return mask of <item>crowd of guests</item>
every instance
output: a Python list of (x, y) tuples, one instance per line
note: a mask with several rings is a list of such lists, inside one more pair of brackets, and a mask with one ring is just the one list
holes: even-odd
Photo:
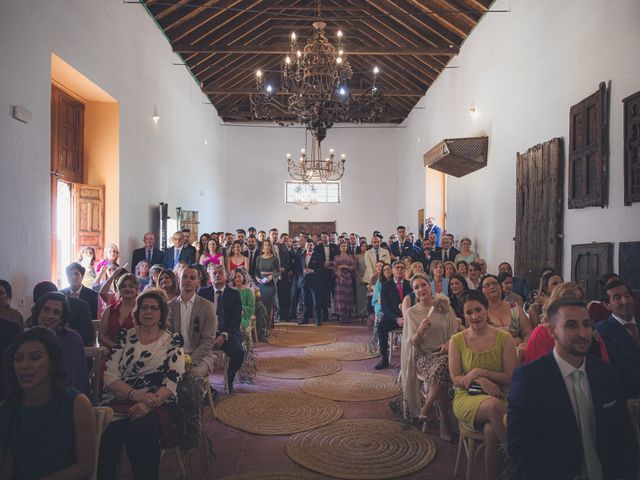
[[(227, 384), (233, 394), (235, 377), (244, 360), (256, 299), (264, 305), (269, 323), (288, 320), (320, 325), (332, 315), (345, 324), (358, 317), (368, 321), (380, 358), (376, 370), (389, 367), (389, 332), (401, 332), (401, 373), (405, 415), (428, 423), (437, 418), (441, 438), (452, 440), (451, 413), (461, 424), (484, 433), (486, 478), (496, 478), (501, 467), (500, 445), (504, 444), (523, 478), (633, 479), (637, 470), (637, 452), (625, 401), (640, 396), (640, 346), (638, 305), (625, 282), (613, 273), (602, 278), (603, 299), (587, 305), (584, 290), (551, 269), (543, 270), (538, 287), (532, 291), (507, 262), (500, 263), (494, 276), (467, 237), (458, 241), (428, 218), (422, 239), (417, 239), (402, 226), (386, 239), (376, 230), (370, 239), (353, 233), (324, 232), (312, 235), (238, 229), (235, 233), (214, 232), (192, 240), (188, 229), (174, 233), (166, 251), (158, 250), (153, 233), (144, 234), (143, 247), (134, 250), (129, 273), (116, 245), (107, 245), (104, 259), (97, 260), (94, 250), (86, 247), (66, 270), (69, 287), (59, 291), (51, 281), (35, 285), (32, 314), (26, 321), (11, 306), (11, 284), (0, 279), (0, 321), (3, 375), (0, 411), (0, 471), (9, 478), (88, 478), (97, 462), (97, 479), (113, 480), (124, 448), (135, 478), (157, 479), (161, 449), (177, 444), (180, 411), (176, 406), (179, 383), (187, 376), (202, 386), (200, 394), (206, 396), (216, 357), (222, 350), (229, 358)], [(102, 376), (102, 404), (110, 406), (117, 415), (102, 435), (98, 458), (87, 361), (84, 348), (96, 342), (110, 351)], [(93, 321), (101, 319), (94, 336)]]

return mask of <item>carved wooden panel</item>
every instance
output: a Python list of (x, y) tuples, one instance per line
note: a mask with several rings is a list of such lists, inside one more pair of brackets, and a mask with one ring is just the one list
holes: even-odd
[(523, 154), (517, 153), (516, 218), (515, 253), (515, 274), (526, 279), (528, 286), (537, 286), (539, 271), (543, 266), (551, 266), (560, 271), (562, 263), (563, 243), (563, 178), (564, 168), (562, 139), (555, 138), (547, 142), (536, 145)]
[(95, 249), (97, 258), (102, 258), (103, 254), (102, 250), (104, 246), (104, 187), (87, 185), (74, 183), (73, 188), (75, 235), (75, 248), (78, 253), (84, 246), (90, 246)]
[(600, 298), (601, 292), (599, 281), (600, 277), (605, 273), (612, 271), (613, 248), (613, 243), (593, 243), (589, 244), (572, 245), (571, 256), (571, 281), (578, 283), (585, 289), (588, 300), (596, 300)]
[(624, 107), (624, 153), (624, 205), (630, 205), (634, 202), (640, 202), (640, 92), (638, 92), (622, 100)]
[(321, 232), (326, 232), (330, 233), (336, 231), (336, 221), (316, 222), (300, 222), (288, 221), (289, 228), (288, 233), (291, 235), (295, 235), (304, 232), (309, 235), (316, 234), (319, 236)]
[(597, 91), (571, 108), (570, 113), (569, 166), (569, 181), (568, 204), (569, 209), (593, 206), (606, 207), (608, 199), (608, 141), (608, 117), (606, 105), (607, 92), (605, 83), (601, 82)]
[(619, 259), (619, 264), (618, 273), (631, 288), (636, 298), (640, 298), (640, 241), (636, 241), (632, 242), (620, 242), (618, 255)]
[(84, 105), (58, 88), (52, 86), (52, 122), (51, 126), (52, 130), (51, 136), (52, 144), (52, 171), (60, 175), (61, 179), (67, 182), (83, 182), (83, 151)]

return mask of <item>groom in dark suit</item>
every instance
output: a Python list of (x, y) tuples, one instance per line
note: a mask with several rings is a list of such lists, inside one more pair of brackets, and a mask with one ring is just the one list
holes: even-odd
[(241, 322), (242, 310), (242, 301), (238, 291), (226, 286), (226, 278), (223, 266), (215, 266), (213, 272), (213, 285), (199, 289), (198, 295), (214, 303), (218, 319), (218, 330), (214, 344), (214, 349), (222, 349), (230, 358), (228, 373), (228, 381), (229, 393), (233, 393), (233, 383), (236, 373), (241, 367), (244, 361), (244, 352), (242, 344)]
[(383, 283), (380, 292), (380, 301), (383, 314), (381, 321), (378, 327), (378, 336), (380, 348), (381, 358), (379, 362), (374, 368), (378, 371), (389, 366), (388, 357), (388, 332), (402, 327), (401, 321), (402, 317), (401, 305), (403, 298), (411, 292), (410, 282), (404, 279), (405, 267), (404, 263), (400, 260), (396, 260), (393, 264), (393, 278)]
[(327, 321), (329, 316), (328, 309), (329, 305), (330, 293), (333, 289), (333, 281), (332, 268), (334, 259), (338, 252), (338, 246), (329, 242), (329, 236), (327, 232), (322, 232), (320, 238), (320, 243), (315, 246), (309, 267), (315, 272), (315, 278), (314, 287), (317, 301), (316, 310), (316, 324), (320, 325), (322, 321)]
[(635, 478), (638, 461), (637, 449), (619, 376), (613, 367), (595, 358), (587, 356), (593, 334), (592, 324), (585, 303), (577, 298), (565, 297), (552, 302), (547, 309), (550, 330), (555, 342), (554, 350), (549, 354), (514, 371), (510, 388), (507, 434), (507, 446), (509, 455), (518, 468), (520, 479), (568, 480), (573, 479), (622, 479), (631, 480)]

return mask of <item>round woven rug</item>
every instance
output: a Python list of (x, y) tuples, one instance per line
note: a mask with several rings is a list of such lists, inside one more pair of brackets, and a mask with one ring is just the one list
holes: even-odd
[(290, 438), (286, 447), (286, 453), (296, 463), (312, 470), (326, 475), (344, 479), (360, 479), (367, 480), (396, 478), (415, 472), (423, 468), (431, 462), (436, 452), (435, 442), (414, 428), (402, 431), (400, 422), (374, 419), (354, 419), (340, 421), (318, 429), (297, 434)]
[(328, 333), (304, 332), (297, 333), (285, 332), (280, 333), (273, 330), (267, 339), (268, 343), (275, 346), (298, 348), (316, 345), (328, 344), (336, 341), (336, 336)]
[(306, 393), (323, 398), (340, 401), (365, 401), (380, 400), (396, 396), (401, 392), (401, 385), (393, 376), (354, 371), (342, 371), (328, 376), (307, 379), (301, 382), (300, 388)]
[(304, 349), (304, 353), (311, 356), (328, 359), (345, 360), (351, 361), (368, 359), (376, 357), (377, 353), (373, 351), (370, 344), (351, 342), (336, 342), (331, 344), (316, 346), (311, 346)]
[(216, 407), (218, 419), (222, 422), (238, 429), (252, 433), (264, 435), (282, 435), (300, 432), (329, 424), (341, 418), (343, 414), (342, 407), (332, 401), (300, 393), (290, 392), (265, 392), (232, 397), (226, 399)]
[(296, 379), (309, 378), (333, 374), (341, 370), (341, 365), (336, 359), (321, 359), (305, 356), (290, 356), (286, 357), (260, 357), (258, 361), (258, 374), (270, 377), (288, 379)]
[(249, 472), (249, 473), (227, 476), (218, 480), (320, 480), (323, 478), (313, 475), (305, 474), (294, 472), (272, 472), (268, 473), (264, 472)]

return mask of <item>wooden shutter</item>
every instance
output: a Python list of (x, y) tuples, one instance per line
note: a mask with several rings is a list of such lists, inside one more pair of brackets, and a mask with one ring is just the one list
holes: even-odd
[(83, 182), (83, 143), (84, 121), (84, 105), (58, 88), (52, 85), (52, 171), (63, 180), (69, 182)]
[(569, 181), (568, 204), (570, 209), (594, 206), (606, 207), (608, 200), (608, 147), (607, 143), (608, 131), (608, 115), (606, 105), (607, 90), (605, 83), (601, 82), (597, 91), (574, 106), (570, 110), (569, 170)]
[(579, 284), (585, 289), (588, 300), (597, 300), (601, 296), (599, 281), (601, 276), (605, 273), (612, 271), (613, 243), (591, 243), (593, 244), (572, 245), (571, 256), (571, 275), (572, 281)]
[(515, 256), (515, 275), (525, 278), (527, 284), (533, 288), (538, 284), (539, 270), (545, 266), (551, 266), (560, 272), (562, 264), (563, 242), (563, 204), (564, 168), (562, 139), (557, 138), (530, 148), (525, 154), (517, 154), (516, 219)]
[(102, 258), (104, 245), (104, 187), (74, 183), (73, 187), (75, 247), (78, 253), (84, 246), (90, 246), (94, 248), (96, 252), (96, 258)]
[(638, 92), (622, 100), (624, 107), (624, 195), (624, 205), (630, 205), (634, 202), (640, 202), (640, 92)]

